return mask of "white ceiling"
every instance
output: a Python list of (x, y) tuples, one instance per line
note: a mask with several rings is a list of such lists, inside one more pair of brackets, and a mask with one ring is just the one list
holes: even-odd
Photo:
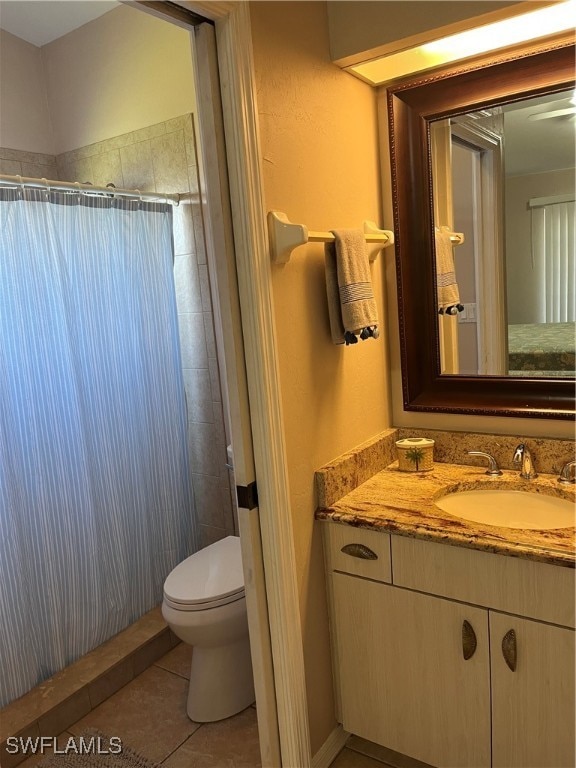
[(572, 114), (552, 116), (548, 119), (533, 121), (529, 119), (533, 115), (572, 108), (573, 90), (540, 98), (529, 99), (504, 108), (505, 152), (506, 174), (511, 176), (559, 169), (574, 168), (575, 164), (576, 138), (576, 116)]
[[(575, 107), (571, 101), (575, 93), (570, 90), (553, 94), (516, 101), (493, 109), (483, 110), (451, 119), (456, 125), (461, 121), (465, 126), (471, 119), (476, 120), (478, 125), (491, 129), (493, 121), (503, 117), (502, 125), (493, 128), (498, 132), (502, 129), (505, 170), (506, 176), (512, 176), (539, 173), (563, 169), (574, 168), (576, 164), (576, 116), (573, 111)], [(567, 113), (535, 121), (529, 118), (537, 114), (549, 115), (558, 110), (571, 110)]]
[(106, 13), (120, 4), (114, 0), (0, 0), (0, 28), (28, 42), (40, 47), (64, 35)]

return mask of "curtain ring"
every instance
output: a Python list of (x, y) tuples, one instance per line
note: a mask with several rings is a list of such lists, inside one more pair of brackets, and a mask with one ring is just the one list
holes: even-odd
[(47, 201), (49, 200), (50, 196), (51, 189), (49, 183), (47, 179), (43, 177), (41, 180), (45, 188), (44, 191), (45, 197)]
[(81, 200), (82, 192), (82, 186), (80, 182), (77, 181), (73, 183), (76, 188), (78, 193), (78, 202), (82, 201)]
[(24, 199), (24, 184), (23, 177), (20, 175), (15, 176), (18, 180), (19, 188), (18, 186), (18, 191), (17, 193), (20, 200)]
[(109, 182), (106, 184), (106, 188), (111, 190), (110, 194), (106, 195), (110, 203), (110, 208), (116, 208), (117, 204), (117, 196), (115, 193), (116, 186), (113, 182)]

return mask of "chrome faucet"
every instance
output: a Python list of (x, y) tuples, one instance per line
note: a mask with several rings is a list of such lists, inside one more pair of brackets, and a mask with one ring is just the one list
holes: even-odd
[(468, 451), (468, 455), (473, 456), (477, 456), (485, 458), (488, 462), (488, 468), (484, 473), (491, 476), (499, 476), (503, 474), (499, 468), (496, 459), (490, 454), (485, 452), (479, 451)]
[(533, 460), (529, 449), (523, 442), (516, 447), (513, 458), (513, 462), (516, 464), (521, 464), (520, 477), (524, 479), (529, 480), (536, 478), (537, 474), (535, 470)]
[(565, 484), (572, 484), (576, 483), (576, 461), (573, 460), (566, 463), (563, 467), (558, 478), (558, 482)]

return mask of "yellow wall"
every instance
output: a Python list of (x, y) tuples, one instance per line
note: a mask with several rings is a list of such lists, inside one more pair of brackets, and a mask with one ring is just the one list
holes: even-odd
[[(273, 268), (273, 284), (292, 515), (303, 631), (312, 754), (318, 750), (335, 726), (321, 540), (312, 520), (315, 506), (313, 479), (315, 469), (393, 424), (465, 431), (573, 437), (572, 424), (550, 420), (512, 419), (404, 413), (402, 403), (393, 248), (383, 251), (373, 266), (373, 280), (381, 313), (383, 336), (390, 330), (391, 355), (383, 339), (369, 340), (348, 348), (334, 346), (330, 340), (326, 304), (322, 245), (310, 244), (294, 251), (288, 265)], [(330, 64), (327, 7), (325, 2), (251, 2), (251, 13), (266, 210), (283, 210), (292, 221), (306, 224), (311, 229), (354, 227), (371, 218), (387, 228), (393, 227), (386, 121), (379, 151), (374, 90)], [(391, 418), (392, 400), (389, 377), (394, 388), (394, 414)], [(385, 170), (380, 177), (380, 160)]]
[(189, 32), (128, 6), (120, 6), (95, 20), (60, 38), (42, 48), (48, 98), (55, 136), (54, 154), (58, 154), (180, 116), (195, 111), (194, 83)]
[(44, 82), (41, 49), (1, 29), (0, 32), (0, 146), (15, 149), (54, 155), (54, 143), (52, 126), (49, 113)]
[[(385, 322), (379, 340), (370, 339), (350, 347), (334, 346), (330, 339), (325, 288), (322, 244), (311, 244), (295, 250), (289, 263), (272, 271), (292, 511), (304, 642), (312, 749), (314, 754), (335, 727), (321, 539), (314, 527), (314, 471), (328, 461), (387, 428), (390, 424)], [(379, 221), (380, 204), (375, 94), (373, 89), (330, 64), (326, 2), (254, 2), (250, 5), (256, 74), (266, 208), (284, 211), (292, 221), (306, 224), (311, 230), (361, 226), (364, 219)], [(382, 264), (390, 255), (385, 251), (376, 259), (372, 274), (380, 315), (383, 321)]]

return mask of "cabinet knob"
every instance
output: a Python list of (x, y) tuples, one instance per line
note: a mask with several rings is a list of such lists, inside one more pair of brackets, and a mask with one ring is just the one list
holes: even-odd
[(368, 547), (362, 544), (356, 543), (350, 543), (341, 548), (342, 552), (357, 558), (368, 560), (378, 560), (378, 555)]
[(477, 639), (473, 628), (467, 620), (464, 620), (462, 626), (462, 644), (463, 656), (465, 660), (470, 659), (475, 653), (477, 646)]
[(515, 630), (511, 628), (504, 636), (502, 640), (502, 651), (504, 659), (507, 665), (513, 673), (516, 669), (517, 663), (517, 648)]

